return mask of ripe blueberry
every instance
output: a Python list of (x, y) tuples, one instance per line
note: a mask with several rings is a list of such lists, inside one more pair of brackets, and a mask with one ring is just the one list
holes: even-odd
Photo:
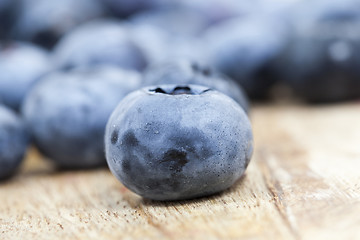
[(107, 124), (105, 136), (105, 146), (107, 162), (113, 174), (129, 189), (146, 198), (158, 200), (171, 200), (188, 199), (213, 194), (229, 187), (242, 176), (250, 160), (253, 151), (251, 126), (246, 114), (236, 102), (222, 93), (198, 85), (158, 85), (144, 88), (134, 92), (125, 97), (113, 112)]
[(10, 177), (16, 170), (19, 166), (23, 159), (28, 146), (29, 141), (29, 137), (22, 120), (11, 110), (4, 106), (0, 104), (0, 179), (4, 179)]
[(168, 4), (173, 1), (161, 0), (100, 0), (117, 16), (123, 18), (128, 17), (133, 14), (149, 9), (160, 7), (164, 7), (166, 3), (167, 4)]
[(146, 64), (145, 57), (141, 50), (131, 38), (129, 29), (123, 24), (114, 20), (96, 20), (78, 27), (63, 37), (55, 48), (54, 53), (54, 59), (56, 67), (63, 69), (70, 69), (75, 67), (99, 65), (113, 65), (128, 69), (133, 69), (140, 70), (144, 68)]
[(282, 79), (294, 89), (294, 92), (304, 99), (310, 102), (330, 102), (355, 98), (360, 97), (360, 36), (359, 32), (360, 26), (360, 2), (352, 0), (336, 1), (319, 0), (309, 5), (305, 3), (300, 3), (293, 11), (292, 39), (279, 60), (277, 69), (279, 74), (279, 78)]
[(10, 0), (14, 2), (19, 2), (18, 15), (19, 15), (14, 28), (14, 36), (18, 39), (34, 42), (48, 48), (53, 47), (60, 37), (78, 25), (85, 22), (105, 14), (104, 10), (97, 0), (48, 0), (22, 0), (18, 1)]
[(175, 61), (171, 61), (156, 65), (146, 71), (144, 75), (144, 84), (147, 85), (175, 84), (186, 85), (190, 84), (201, 85), (217, 90), (225, 94), (234, 99), (237, 103), (241, 105), (247, 113), (249, 109), (249, 104), (245, 93), (242, 88), (230, 79), (208, 67), (204, 67), (194, 62), (183, 59)]
[(35, 144), (44, 155), (52, 159), (58, 166), (66, 168), (83, 168), (96, 167), (105, 164), (103, 139), (106, 123), (112, 111), (123, 97), (128, 93), (138, 88), (140, 83), (140, 76), (135, 72), (126, 71), (116, 68), (103, 66), (90, 69), (79, 69), (66, 73), (56, 72), (47, 76), (43, 79), (31, 90), (24, 103), (22, 111), (27, 124), (33, 135)]
[(210, 64), (239, 83), (245, 90), (250, 98), (262, 98), (266, 97), (270, 88), (274, 84), (276, 79), (273, 76), (271, 65), (273, 60), (276, 59), (286, 45), (287, 41), (287, 29), (281, 22), (270, 17), (249, 17), (247, 18), (237, 18), (226, 21), (211, 28), (206, 32), (203, 38), (204, 43)]
[(21, 104), (25, 96), (35, 82), (46, 73), (49, 72), (51, 67), (48, 53), (42, 49), (33, 45), (17, 42), (12, 42), (4, 45), (0, 45), (0, 98), (4, 104), (15, 110), (19, 110)]

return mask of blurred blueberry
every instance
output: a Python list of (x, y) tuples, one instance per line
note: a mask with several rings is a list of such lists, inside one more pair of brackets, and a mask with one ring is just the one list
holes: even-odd
[(194, 9), (182, 7), (174, 7), (170, 8), (164, 8), (154, 9), (138, 13), (132, 17), (128, 20), (134, 24), (142, 24), (152, 25), (157, 27), (173, 35), (180, 36), (194, 36), (198, 35), (208, 27), (209, 23), (206, 18)]
[(231, 18), (243, 16), (247, 15), (259, 10), (260, 0), (244, 0), (240, 1), (236, 0), (184, 0), (180, 3), (185, 7), (197, 11), (199, 15), (203, 16), (207, 21), (207, 22), (211, 24), (215, 24)]
[(14, 30), (14, 35), (16, 38), (28, 41), (32, 41), (36, 43), (50, 48), (56, 43), (59, 38), (76, 26), (80, 24), (103, 15), (105, 12), (98, 0), (21, 0), (19, 17)]
[(13, 2), (15, 1), (12, 0), (0, 0), (0, 12), (3, 13), (5, 9), (8, 9), (12, 3)]
[(187, 85), (192, 84), (205, 86), (223, 93), (232, 98), (243, 107), (246, 113), (249, 109), (249, 104), (245, 93), (240, 86), (230, 79), (208, 67), (204, 67), (194, 62), (183, 59), (179, 60), (171, 61), (152, 66), (144, 74), (144, 79), (143, 83), (146, 85), (159, 85), (168, 84)]
[(131, 15), (145, 10), (172, 5), (179, 0), (124, 0), (100, 0), (117, 16), (123, 18), (129, 17)]
[(145, 23), (143, 24), (132, 24), (128, 27), (130, 28), (132, 37), (136, 43), (142, 50), (146, 58), (149, 65), (160, 63), (168, 60), (181, 59), (187, 59), (198, 62), (203, 63), (205, 62), (203, 48), (201, 47), (202, 43), (198, 41), (198, 39), (187, 36), (177, 36), (170, 33), (156, 26), (150, 25)]
[(229, 187), (244, 174), (252, 155), (253, 150), (251, 125), (244, 111), (235, 101), (221, 93), (202, 86), (192, 85), (159, 85), (144, 88), (130, 94), (121, 101), (112, 114), (107, 124), (105, 138), (106, 158), (111, 171), (126, 187), (143, 197), (156, 200), (172, 200), (187, 199), (204, 196), (216, 193)]
[(131, 24), (129, 27), (133, 39), (135, 43), (141, 50), (143, 52), (147, 62), (150, 64), (161, 61), (167, 53), (168, 45), (170, 41), (174, 38), (164, 30), (152, 25), (144, 24)]
[(298, 95), (310, 102), (329, 102), (343, 100), (360, 97), (360, 1), (357, 0), (331, 1), (318, 0), (307, 3), (301, 3), (295, 6), (292, 13), (293, 19), (291, 40), (284, 53), (279, 59), (277, 68), (280, 78), (290, 85)]
[(26, 152), (29, 142), (29, 137), (23, 122), (14, 112), (3, 105), (0, 104), (0, 180), (10, 177), (18, 168), (22, 161)]
[(207, 51), (209, 64), (213, 66), (220, 71), (229, 76), (239, 83), (245, 90), (251, 98), (261, 98), (265, 97), (269, 89), (275, 81), (272, 75), (271, 63), (281, 52), (285, 46), (287, 41), (287, 29), (282, 22), (271, 18), (251, 16), (253, 17), (239, 18), (226, 21), (209, 29), (202, 39)]
[(0, 40), (9, 38), (9, 33), (10, 33), (15, 21), (17, 8), (18, 2), (18, 0), (0, 0)]
[[(276, 18), (277, 17), (281, 19), (287, 21), (289, 21), (289, 17), (292, 11), (290, 10), (300, 2), (304, 2), (304, 0), (257, 0), (256, 3), (256, 12), (257, 12), (264, 16), (265, 15), (271, 16)], [(310, 5), (313, 3), (311, 2), (306, 3)], [(283, 18), (288, 18), (286, 19), (282, 19)]]
[(140, 86), (140, 75), (135, 72), (120, 69), (108, 66), (97, 66), (99, 67), (83, 68), (74, 70), (66, 73), (56, 72), (44, 78), (34, 87), (25, 100), (22, 111), (27, 124), (33, 135), (34, 141), (36, 145), (42, 153), (50, 158), (59, 166), (65, 168), (87, 168), (100, 166), (105, 164), (104, 147), (103, 139), (106, 123), (112, 111), (123, 97)]
[(50, 57), (46, 51), (34, 45), (18, 42), (11, 42), (11, 43), (0, 45), (0, 98), (4, 104), (18, 111), (25, 96), (35, 82), (42, 76), (50, 71), (51, 66)]
[(95, 20), (81, 26), (70, 32), (61, 39), (54, 51), (54, 59), (56, 67), (63, 69), (70, 69), (76, 67), (97, 65), (102, 64), (109, 65), (115, 65), (123, 68), (141, 70), (146, 66), (146, 60), (144, 55), (130, 35), (130, 31), (126, 25), (114, 20)]
[(164, 56), (163, 61), (169, 60), (184, 59), (188, 59), (188, 60), (200, 63), (204, 65), (207, 65), (206, 52), (207, 48), (204, 48), (204, 43), (199, 39), (195, 37), (194, 38), (188, 37), (180, 37), (172, 39), (172, 41), (168, 43), (167, 50), (165, 57)]

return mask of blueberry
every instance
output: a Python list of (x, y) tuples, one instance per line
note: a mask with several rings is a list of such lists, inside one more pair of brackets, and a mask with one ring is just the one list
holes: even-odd
[(138, 12), (162, 6), (166, 3), (167, 4), (168, 4), (172, 1), (160, 0), (102, 0), (103, 3), (117, 16), (123, 18), (129, 17), (131, 15)]
[(109, 67), (103, 66), (90, 69), (86, 68), (77, 69), (70, 72), (56, 72), (47, 76), (43, 79), (31, 90), (24, 103), (22, 110), (26, 123), (31, 131), (36, 145), (42, 153), (50, 158), (59, 166), (65, 168), (87, 168), (100, 166), (105, 164), (103, 139), (106, 123), (112, 111), (123, 97), (128, 93), (138, 88), (140, 81), (139, 73), (119, 69), (114, 67)]
[(61, 36), (75, 27), (80, 24), (105, 14), (104, 10), (98, 0), (50, 0), (20, 0), (20, 11), (18, 20), (15, 25), (14, 34), (15, 37), (27, 41), (31, 41), (49, 48), (53, 46)]
[(304, 99), (310, 102), (330, 102), (350, 99), (360, 97), (360, 36), (359, 32), (360, 24), (360, 2), (352, 0), (338, 1), (329, 1), (320, 0), (307, 4), (302, 3), (295, 6), (293, 12), (292, 39), (278, 62), (278, 67), (279, 77), (292, 87), (295, 93)]
[(195, 40), (195, 38), (175, 36), (170, 34), (166, 31), (156, 26), (151, 25), (144, 23), (146, 24), (131, 24), (130, 26), (131, 34), (133, 39), (143, 52), (149, 65), (156, 64), (166, 61), (180, 58), (183, 59), (183, 58), (188, 59), (199, 62), (205, 62), (203, 53), (202, 48), (198, 46), (202, 44)]
[(0, 104), (0, 179), (4, 179), (9, 177), (14, 174), (14, 173), (21, 163), (23, 159), (27, 149), (29, 141), (29, 137), (23, 122), (14, 112), (3, 105)]
[(156, 65), (146, 71), (144, 75), (144, 84), (147, 85), (174, 84), (179, 84), (184, 85), (193, 84), (206, 86), (215, 90), (217, 90), (229, 96), (242, 106), (247, 113), (249, 109), (249, 104), (245, 93), (242, 88), (230, 79), (208, 67), (204, 67), (194, 62), (183, 59), (181, 60), (171, 61)]
[(158, 27), (147, 24), (131, 24), (129, 28), (131, 36), (135, 43), (141, 50), (143, 52), (147, 62), (150, 64), (163, 60), (164, 56), (168, 51), (168, 44), (173, 40), (172, 36), (162, 29)]
[(285, 46), (287, 41), (287, 28), (277, 19), (269, 17), (254, 17), (238, 18), (226, 21), (209, 29), (202, 39), (206, 47), (210, 64), (220, 71), (229, 76), (240, 84), (245, 90), (251, 98), (265, 98), (269, 89), (274, 83), (276, 79), (273, 77), (272, 68), (272, 62), (281, 52)]
[(40, 77), (49, 72), (51, 67), (48, 53), (42, 49), (36, 46), (18, 42), (13, 42), (4, 45), (0, 45), (0, 98), (4, 104), (16, 110), (18, 110), (26, 94), (32, 86)]
[(105, 142), (106, 158), (111, 171), (126, 187), (143, 197), (156, 200), (171, 200), (188, 199), (212, 194), (223, 190), (229, 187), (242, 176), (250, 160), (253, 151), (251, 126), (246, 114), (237, 103), (225, 95), (202, 86), (192, 85), (158, 85), (144, 88), (134, 92), (125, 97), (113, 112), (107, 124), (105, 136)]
[(8, 39), (16, 17), (16, 13), (17, 1), (15, 0), (0, 0), (0, 40), (4, 39)]
[(54, 53), (54, 61), (58, 68), (65, 69), (70, 69), (75, 67), (96, 65), (100, 64), (113, 65), (119, 66), (123, 68), (140, 70), (144, 68), (146, 64), (145, 57), (139, 48), (129, 35), (130, 33), (128, 27), (114, 20), (97, 20), (83, 25), (66, 35), (59, 43), (56, 47)]
[(178, 59), (187, 59), (187, 60), (200, 63), (204, 65), (208, 65), (207, 63), (206, 54), (203, 47), (204, 45), (199, 38), (195, 37), (178, 37), (171, 39), (171, 40), (168, 44), (166, 49), (164, 50), (168, 51), (163, 56), (162, 61), (172, 61)]
[[(232, 0), (184, 0), (181, 1), (182, 5), (188, 8), (192, 9), (196, 11), (206, 19), (211, 24), (216, 24), (231, 18), (247, 15), (255, 11), (258, 11), (258, 7), (257, 1), (245, 0), (240, 1)], [(270, 2), (273, 4), (275, 2)]]
[(173, 35), (180, 36), (193, 36), (197, 35), (205, 29), (209, 24), (206, 18), (194, 9), (183, 7), (175, 6), (177, 7), (173, 7), (164, 9), (154, 9), (147, 11), (141, 12), (131, 17), (129, 21), (135, 24), (145, 24), (152, 25), (164, 30)]

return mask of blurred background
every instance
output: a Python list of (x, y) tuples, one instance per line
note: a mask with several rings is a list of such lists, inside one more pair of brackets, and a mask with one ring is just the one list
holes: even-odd
[[(8, 94), (20, 95), (12, 90), (9, 82), (16, 77), (22, 85), (33, 83), (42, 76), (51, 72), (69, 70), (76, 67), (103, 64), (134, 70), (141, 72), (149, 66), (169, 60), (186, 59), (214, 68), (233, 79), (245, 89), (250, 98), (264, 100), (278, 95), (291, 96), (312, 103), (340, 101), (359, 98), (360, 91), (360, 1), (356, 0), (257, 0), (253, 1), (219, 0), (55, 0), (0, 0), (0, 96), (5, 104), (18, 108), (19, 104), (9, 103)], [(28, 76), (15, 76), (12, 71)]]
[(10, 135), (5, 128), (1, 136), (3, 139), (1, 149), (8, 158), (19, 159), (11, 164), (7, 163), (12, 170), (19, 163), (29, 142), (34, 143), (41, 152), (62, 167), (77, 168), (94, 167), (105, 163), (103, 149), (103, 135), (106, 122), (112, 111), (125, 95), (144, 86), (168, 83), (187, 84), (191, 83), (207, 85), (231, 96), (249, 113), (248, 99), (255, 101), (295, 101), (309, 104), (330, 103), (360, 99), (360, 0), (171, 0), (0, 0), (0, 106), (5, 109), (1, 115), (4, 122), (18, 122), (15, 128), (26, 130), (13, 142), (8, 140)]

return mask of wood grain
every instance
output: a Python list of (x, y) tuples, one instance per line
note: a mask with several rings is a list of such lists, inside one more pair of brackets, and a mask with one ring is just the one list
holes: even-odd
[(255, 145), (255, 154), (245, 176), (230, 189), (220, 194), (211, 197), (179, 202), (156, 202), (143, 199), (127, 190), (105, 169), (86, 171), (56, 171), (53, 166), (33, 149), (29, 153), (27, 159), (18, 175), (0, 185), (0, 239), (210, 239), (360, 239), (360, 104), (352, 104), (310, 107), (299, 105), (259, 105), (254, 107), (251, 116), (254, 131)]

